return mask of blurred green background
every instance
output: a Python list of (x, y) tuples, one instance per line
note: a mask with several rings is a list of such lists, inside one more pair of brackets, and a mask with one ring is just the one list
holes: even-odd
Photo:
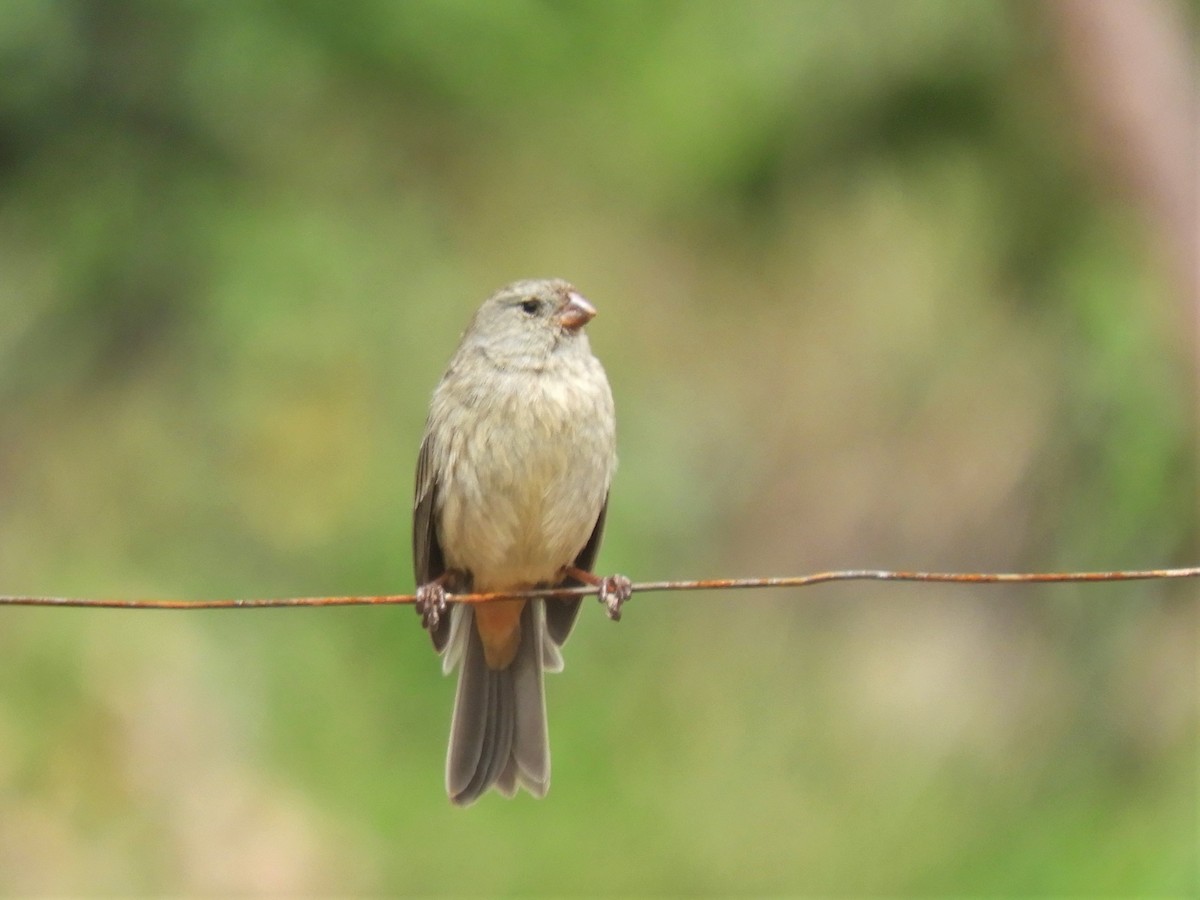
[[(471, 311), (493, 288), (521, 276), (566, 276), (601, 310), (589, 331), (617, 396), (621, 457), (600, 568), (640, 579), (799, 573), (845, 567), (1005, 570), (1188, 565), (1200, 559), (1197, 487), (1194, 95), (1188, 97), (1197, 4), (937, 2), (48, 2), (0, 2), (0, 593), (198, 598), (409, 592), (411, 480), (428, 397)], [(548, 690), (555, 781), (546, 800), (488, 798), (466, 812), (449, 806), (441, 781), (452, 690), (410, 608), (182, 613), (11, 609), (0, 611), (0, 891), (9, 894), (1195, 895), (1197, 880), (1197, 584), (1149, 583), (1041, 588), (844, 584), (790, 592), (654, 595), (636, 598), (616, 627), (591, 603)], [(1137, 88), (1160, 74), (1183, 94)]]

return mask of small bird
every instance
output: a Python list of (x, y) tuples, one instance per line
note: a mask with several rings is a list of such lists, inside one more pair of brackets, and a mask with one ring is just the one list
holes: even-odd
[(581, 599), (503, 600), (480, 604), (448, 604), (446, 592), (502, 592), (584, 584), (594, 585), (614, 620), (632, 589), (624, 576), (597, 577), (591, 573), (603, 531), (609, 490), (617, 462), (613, 398), (603, 367), (591, 351), (583, 328), (597, 312), (566, 280), (521, 280), (498, 290), (475, 312), (433, 396), (418, 459), (414, 508), (413, 548), (418, 610), (447, 671), (460, 667), (446, 766), (446, 787), (452, 803), (468, 806), (492, 786), (510, 798), (521, 786), (540, 798), (549, 789), (550, 761), (542, 672), (562, 670), (561, 647), (574, 625)]

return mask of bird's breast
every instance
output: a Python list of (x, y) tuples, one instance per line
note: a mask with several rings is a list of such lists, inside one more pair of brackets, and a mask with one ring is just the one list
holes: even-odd
[(560, 568), (572, 562), (589, 538), (607, 494), (615, 464), (612, 398), (602, 371), (596, 364), (576, 373), (498, 375), (489, 393), (463, 405), (452, 396), (435, 400), (435, 412), (444, 418), (440, 489), (439, 536), (448, 566), (471, 572), (477, 590), (505, 590), (554, 580)]

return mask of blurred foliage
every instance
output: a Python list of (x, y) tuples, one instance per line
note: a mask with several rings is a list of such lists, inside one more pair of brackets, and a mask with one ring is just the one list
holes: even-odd
[[(521, 276), (570, 277), (602, 312), (590, 330), (618, 398), (622, 457), (601, 567), (642, 578), (791, 573), (847, 566), (974, 569), (1105, 568), (1196, 563), (1198, 546), (1194, 321), (1164, 275), (1146, 223), (1099, 163), (1061, 76), (1043, 6), (994, 2), (624, 2), (4, 0), (0, 15), (0, 584), (4, 593), (196, 597), (407, 592), (411, 477), (428, 395), (471, 309), (496, 286)], [(618, 628), (588, 614), (548, 690), (556, 780), (545, 801), (487, 799), (466, 813), (448, 807), (440, 780), (452, 691), (408, 609), (173, 614), (5, 610), (0, 636), (0, 890), (6, 893), (1178, 895), (1197, 892), (1197, 612), (1195, 584), (1068, 588), (826, 587), (790, 595), (658, 596), (635, 600)]]

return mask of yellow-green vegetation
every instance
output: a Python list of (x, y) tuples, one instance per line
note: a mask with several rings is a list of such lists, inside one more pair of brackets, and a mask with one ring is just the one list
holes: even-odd
[[(199, 597), (409, 592), (412, 475), (428, 397), (469, 313), (500, 284), (529, 275), (570, 278), (600, 311), (588, 332), (615, 389), (621, 456), (599, 568), (638, 579), (799, 573), (833, 568), (1088, 569), (1195, 564), (1198, 554), (1194, 322), (1127, 187), (1118, 186), (1065, 81), (1043, 8), (998, 2), (198, 2), (0, 2), (0, 594)], [(1197, 892), (1197, 585), (1146, 584), (1006, 588), (844, 583), (791, 592), (635, 596), (616, 626), (591, 602), (547, 691), (555, 774), (546, 800), (487, 798), (467, 811), (450, 808), (441, 785), (452, 688), (410, 608), (179, 613), (0, 609), (0, 894), (577, 895), (1179, 895)]]

